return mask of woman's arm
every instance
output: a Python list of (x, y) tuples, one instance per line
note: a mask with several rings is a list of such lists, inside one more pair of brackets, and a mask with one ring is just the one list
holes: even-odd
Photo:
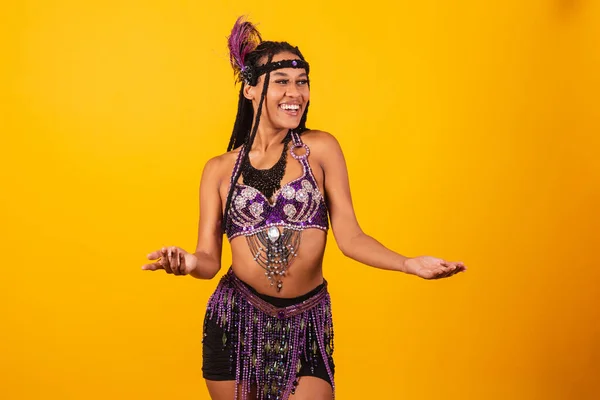
[(364, 233), (360, 227), (355, 214), (352, 202), (346, 163), (339, 143), (333, 136), (325, 132), (319, 132), (318, 158), (323, 169), (325, 177), (324, 181), (333, 234), (342, 253), (348, 257), (367, 265), (387, 270), (399, 271), (409, 274), (413, 274), (426, 279), (436, 279), (450, 276), (467, 269), (462, 262), (449, 262), (439, 258), (427, 256), (422, 256), (410, 258), (393, 251), (387, 248), (372, 237)]
[(197, 259), (196, 267), (189, 275), (199, 279), (211, 279), (217, 274), (221, 267), (222, 244), (223, 236), (221, 231), (222, 207), (221, 199), (219, 194), (220, 180), (220, 169), (221, 157), (216, 157), (209, 160), (206, 164), (203, 171), (199, 191), (200, 211), (200, 215), (198, 227), (198, 239), (196, 249), (194, 254)]
[(382, 269), (400, 271), (410, 274), (405, 265), (406, 257), (387, 248), (372, 237), (364, 233), (358, 223), (353, 206), (346, 163), (340, 145), (334, 136), (325, 132), (320, 132), (319, 145), (319, 159), (324, 172), (324, 185), (333, 233), (338, 246), (344, 255), (364, 264)]

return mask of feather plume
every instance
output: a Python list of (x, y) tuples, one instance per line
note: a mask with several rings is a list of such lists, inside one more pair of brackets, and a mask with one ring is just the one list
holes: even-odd
[(230, 54), (230, 61), (235, 73), (240, 81), (241, 73), (245, 66), (246, 66), (245, 61), (246, 56), (255, 49), (263, 41), (255, 25), (248, 21), (242, 16), (237, 19), (235, 24), (228, 39), (228, 46)]

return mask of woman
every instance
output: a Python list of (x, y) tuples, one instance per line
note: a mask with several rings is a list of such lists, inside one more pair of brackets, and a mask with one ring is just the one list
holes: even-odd
[(148, 270), (164, 269), (168, 274), (192, 276), (201, 279), (213, 279), (221, 268), (222, 235), (226, 234), (231, 245), (232, 265), (209, 300), (204, 325), (203, 352), (203, 373), (212, 399), (250, 398), (255, 399), (332, 399), (334, 394), (333, 329), (330, 300), (322, 270), (322, 263), (330, 221), (337, 244), (344, 255), (370, 266), (412, 274), (428, 279), (448, 277), (467, 269), (463, 264), (426, 256), (408, 258), (388, 249), (361, 231), (353, 210), (346, 167), (341, 148), (335, 138), (328, 133), (305, 128), (309, 102), (309, 66), (298, 49), (285, 42), (263, 41), (254, 25), (239, 18), (229, 37), (231, 63), (241, 84), (237, 115), (227, 152), (208, 161), (204, 169), (200, 186), (200, 220), (196, 252), (189, 253), (178, 247), (165, 247), (148, 255), (148, 259), (155, 261), (141, 268)]

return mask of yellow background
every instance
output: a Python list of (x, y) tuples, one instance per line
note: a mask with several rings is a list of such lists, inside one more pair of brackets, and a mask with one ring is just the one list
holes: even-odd
[[(200, 173), (207, 159), (226, 150), (236, 110), (237, 91), (227, 57), (226, 38), (237, 16), (248, 13), (266, 39), (285, 40), (298, 45), (312, 66), (310, 126), (333, 133), (340, 140), (348, 162), (356, 210), (363, 229), (389, 247), (409, 256), (424, 254), (464, 261), (471, 270), (450, 280), (429, 281), (366, 267), (343, 257), (331, 239), (326, 255), (326, 271), (334, 302), (338, 399), (600, 399), (599, 241), (599, 182), (600, 2), (591, 0), (417, 1), (334, 2), (89, 1), (4, 1), (0, 14), (1, 66), (0, 129), (2, 136), (0, 209), (2, 269), (0, 280), (0, 399), (208, 399), (201, 373), (201, 329), (206, 301), (217, 283), (140, 270), (147, 253), (166, 244), (195, 248)], [(222, 265), (231, 259), (227, 247)]]

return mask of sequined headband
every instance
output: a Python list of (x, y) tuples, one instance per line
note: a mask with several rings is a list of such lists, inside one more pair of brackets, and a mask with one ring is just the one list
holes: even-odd
[(303, 60), (296, 59), (294, 60), (285, 60), (274, 62), (268, 63), (257, 67), (245, 66), (241, 71), (241, 75), (243, 80), (245, 84), (253, 86), (257, 84), (258, 77), (266, 73), (277, 69), (288, 68), (305, 68), (307, 75), (309, 72), (309, 64)]

